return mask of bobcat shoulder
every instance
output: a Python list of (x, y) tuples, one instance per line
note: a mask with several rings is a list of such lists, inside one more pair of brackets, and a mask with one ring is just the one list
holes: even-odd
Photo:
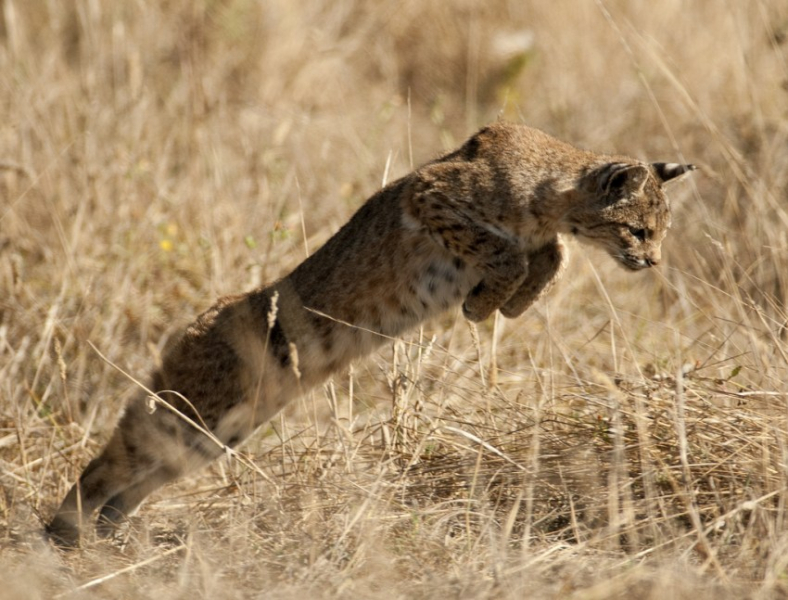
[(111, 533), (152, 491), (223, 454), (224, 446), (236, 446), (295, 397), (374, 350), (384, 342), (460, 304), (467, 319), (480, 322), (497, 310), (510, 319), (521, 314), (558, 278), (566, 261), (562, 236), (571, 235), (604, 249), (626, 269), (634, 271), (659, 264), (661, 243), (670, 225), (671, 213), (662, 185), (695, 167), (691, 165), (652, 163), (583, 151), (523, 125), (500, 123), (482, 129), (458, 149), (425, 165), (374, 194), (326, 244), (280, 281), (245, 294), (223, 298), (194, 321), (165, 353), (161, 367), (153, 374), (150, 388), (174, 410), (147, 411), (145, 392), (131, 402), (103, 452), (89, 463), (46, 528), (53, 541), (64, 548), (78, 543), (82, 524), (97, 510), (99, 534)]

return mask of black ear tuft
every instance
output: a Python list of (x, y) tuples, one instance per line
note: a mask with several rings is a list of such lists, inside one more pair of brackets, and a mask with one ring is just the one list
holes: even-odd
[(658, 178), (663, 184), (673, 179), (697, 169), (696, 165), (690, 164), (666, 163), (660, 162), (656, 162), (651, 165)]

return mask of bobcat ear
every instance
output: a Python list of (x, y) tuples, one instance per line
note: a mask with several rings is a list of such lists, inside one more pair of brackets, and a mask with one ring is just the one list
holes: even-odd
[(651, 164), (654, 171), (661, 184), (663, 184), (667, 182), (697, 169), (696, 165), (690, 164), (685, 164), (656, 162)]
[(630, 194), (636, 194), (643, 188), (647, 179), (649, 173), (646, 167), (639, 164), (617, 163), (609, 163), (600, 169), (598, 175), (598, 185), (600, 190), (607, 196), (611, 196), (617, 199), (622, 198)]

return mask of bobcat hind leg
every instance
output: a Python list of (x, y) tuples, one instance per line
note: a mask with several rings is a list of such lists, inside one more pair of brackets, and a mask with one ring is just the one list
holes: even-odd
[(99, 537), (106, 538), (111, 536), (118, 528), (124, 522), (135, 513), (138, 508), (147, 497), (161, 487), (178, 478), (181, 474), (179, 470), (161, 466), (141, 480), (134, 483), (111, 497), (101, 506), (96, 526), (96, 531)]

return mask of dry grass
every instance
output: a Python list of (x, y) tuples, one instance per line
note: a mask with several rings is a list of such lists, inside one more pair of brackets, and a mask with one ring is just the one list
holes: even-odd
[[(405, 0), (289, 0), (45, 1), (0, 0), (0, 568), (4, 598), (190, 597), (507, 598), (767, 598), (788, 596), (788, 352), (785, 303), (788, 290), (788, 5), (778, 0), (630, 3), (616, 0), (545, 2)], [(336, 230), (385, 177), (398, 177), (500, 115), (537, 126), (579, 145), (655, 159), (695, 161), (703, 171), (673, 190), (675, 214), (662, 269), (639, 275), (626, 274), (605, 257), (578, 249), (559, 289), (517, 321), (486, 323), (475, 332), (455, 313), (398, 343), (299, 403), (243, 448), (260, 470), (226, 460), (152, 498), (120, 538), (109, 542), (90, 539), (80, 551), (61, 555), (40, 541), (41, 525), (110, 430), (133, 386), (89, 345), (142, 379), (173, 327), (189, 320), (221, 294), (239, 291), (285, 273)]]

